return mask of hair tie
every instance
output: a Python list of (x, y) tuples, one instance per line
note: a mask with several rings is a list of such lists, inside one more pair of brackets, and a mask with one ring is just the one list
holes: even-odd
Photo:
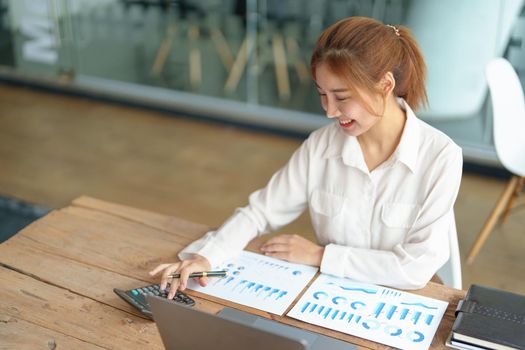
[(399, 38), (400, 34), (399, 29), (393, 25), (388, 24), (385, 26), (392, 28), (394, 31), (397, 37), (398, 36)]

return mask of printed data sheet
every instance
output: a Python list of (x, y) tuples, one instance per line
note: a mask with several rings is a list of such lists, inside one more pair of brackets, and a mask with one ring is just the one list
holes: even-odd
[(312, 284), (293, 308), (287, 315), (300, 320), (402, 349), (413, 350), (421, 350), (428, 349), (439, 324), (447, 307), (448, 303), (446, 302), (371, 284), (359, 283), (349, 279), (335, 277), (321, 274)]
[(235, 258), (225, 261), (222, 265), (212, 268), (216, 270), (226, 270), (228, 275), (223, 278), (210, 278), (207, 287), (202, 287), (195, 281), (188, 282), (188, 288), (199, 292), (272, 313), (282, 315), (315, 275), (319, 268), (304, 265), (291, 263), (251, 252), (244, 251)]

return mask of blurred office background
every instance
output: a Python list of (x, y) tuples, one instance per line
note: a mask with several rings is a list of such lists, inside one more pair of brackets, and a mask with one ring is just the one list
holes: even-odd
[[(181, 0), (0, 0), (0, 231), (1, 240), (51, 209), (66, 206), (74, 197), (84, 194), (217, 226), (236, 208), (245, 204), (249, 193), (261, 186), (281, 167), (309, 132), (328, 123), (320, 108), (317, 92), (309, 77), (309, 57), (318, 34), (328, 25), (348, 16), (370, 16), (386, 23), (409, 25), (422, 48), (429, 68), (428, 85), (429, 107), (417, 115), (453, 138), (463, 149), (466, 166), (456, 210), (460, 248), (464, 258), (500, 193), (509, 175), (498, 161), (493, 142), (492, 113), (484, 69), (491, 58), (504, 56), (512, 63), (523, 83), (525, 75), (525, 11), (521, 0)], [(474, 282), (525, 293), (525, 245), (523, 233), (525, 214), (520, 198), (507, 223), (497, 227), (472, 265), (463, 264), (464, 288)], [(283, 231), (313, 237), (306, 214)]]

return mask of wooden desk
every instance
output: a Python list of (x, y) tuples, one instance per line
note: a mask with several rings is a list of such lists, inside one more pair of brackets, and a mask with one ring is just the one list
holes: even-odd
[[(147, 276), (147, 271), (161, 262), (174, 261), (178, 250), (208, 230), (206, 226), (171, 217), (85, 197), (77, 198), (69, 207), (54, 211), (30, 225), (0, 246), (0, 349), (153, 349), (164, 349), (155, 324), (144, 318), (130, 306), (113, 293), (113, 288), (131, 289), (155, 281)], [(383, 345), (285, 317), (281, 317), (201, 295), (195, 292), (187, 291), (196, 301), (196, 308), (214, 313), (220, 311), (225, 305), (232, 306), (289, 324), (355, 343), (366, 349), (382, 349), (389, 348)], [(458, 300), (464, 296), (464, 291), (452, 289), (429, 282), (427, 287), (415, 293), (447, 301), (449, 306), (432, 344), (432, 349), (445, 349), (444, 342), (450, 330), (454, 318), (453, 314)]]

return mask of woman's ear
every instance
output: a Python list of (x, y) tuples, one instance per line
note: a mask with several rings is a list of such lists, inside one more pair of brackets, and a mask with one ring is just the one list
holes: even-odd
[(385, 96), (387, 95), (394, 90), (396, 81), (392, 73), (393, 72), (388, 71), (383, 77), (380, 82), (380, 88), (382, 92)]

